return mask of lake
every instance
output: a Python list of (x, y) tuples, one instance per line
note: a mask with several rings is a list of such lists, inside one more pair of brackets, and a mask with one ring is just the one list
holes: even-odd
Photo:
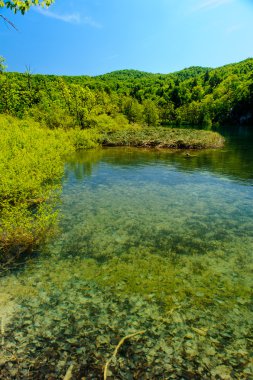
[[(60, 206), (60, 230), (54, 240), (44, 246), (20, 268), (1, 278), (1, 289), (15, 301), (14, 318), (5, 329), (4, 355), (10, 359), (3, 366), (6, 378), (61, 379), (71, 365), (73, 379), (152, 379), (249, 379), (253, 377), (251, 360), (253, 339), (252, 329), (253, 219), (253, 134), (249, 129), (241, 128), (231, 132), (223, 131), (227, 141), (223, 149), (200, 151), (179, 151), (114, 148), (78, 152), (67, 160)], [(137, 333), (126, 340), (112, 362), (107, 374), (103, 374), (105, 365), (122, 337)]]

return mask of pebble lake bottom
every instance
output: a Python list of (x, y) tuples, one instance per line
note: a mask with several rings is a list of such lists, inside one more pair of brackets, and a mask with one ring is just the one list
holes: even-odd
[[(226, 136), (227, 141), (223, 149), (202, 151), (179, 151), (112, 148), (80, 152), (69, 158), (66, 167), (60, 207), (60, 232), (50, 243), (43, 247), (18, 270), (13, 271), (0, 278), (1, 297), (6, 299), (6, 313), (2, 310), (2, 342), (0, 358), (0, 378), (5, 379), (63, 379), (69, 368), (73, 379), (210, 379), (253, 379), (252, 364), (253, 331), (252, 327), (253, 211), (253, 135), (250, 129), (241, 128), (234, 133)], [(105, 366), (122, 338), (136, 333), (133, 337), (125, 340), (105, 372)]]

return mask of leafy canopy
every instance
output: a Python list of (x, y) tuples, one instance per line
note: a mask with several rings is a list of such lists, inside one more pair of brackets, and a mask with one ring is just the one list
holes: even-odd
[(0, 0), (0, 8), (7, 8), (11, 9), (14, 13), (20, 12), (23, 14), (30, 9), (31, 6), (43, 6), (41, 7), (49, 6), (55, 1), (53, 0)]

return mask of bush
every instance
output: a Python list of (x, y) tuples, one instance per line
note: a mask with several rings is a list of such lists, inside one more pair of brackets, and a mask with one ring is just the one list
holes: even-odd
[(41, 107), (35, 106), (30, 109), (26, 112), (27, 116), (30, 117), (37, 122), (51, 129), (61, 128), (67, 130), (71, 128), (75, 127), (76, 123), (74, 117), (69, 114), (66, 110), (56, 105), (51, 105), (45, 109)]
[(76, 150), (85, 149), (90, 149), (98, 147), (101, 139), (101, 135), (95, 130), (93, 129), (86, 129), (82, 130), (78, 128), (74, 128), (76, 129), (68, 130), (67, 135), (71, 144)]
[(70, 140), (64, 131), (59, 130), (53, 131), (43, 128), (37, 123), (28, 119), (21, 121), (9, 116), (0, 115), (1, 148), (0, 153), (0, 171), (1, 175), (0, 190), (0, 261), (5, 261), (10, 254), (18, 255), (42, 241), (45, 237), (45, 231), (49, 231), (56, 218), (56, 213), (53, 207), (60, 186), (63, 173), (63, 157), (74, 150)]

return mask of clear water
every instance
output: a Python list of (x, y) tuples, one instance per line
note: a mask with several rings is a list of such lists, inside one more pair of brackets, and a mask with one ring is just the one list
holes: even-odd
[[(16, 333), (9, 329), (9, 348), (34, 370), (32, 379), (37, 370), (45, 374), (54, 373), (56, 377), (63, 375), (70, 363), (74, 364), (77, 380), (83, 376), (93, 379), (101, 378), (104, 365), (121, 336), (141, 330), (146, 332), (138, 339), (134, 338), (113, 368), (112, 378), (119, 379), (189, 379), (250, 379), (252, 375), (251, 359), (253, 338), (252, 330), (253, 182), (253, 134), (243, 129), (227, 137), (226, 146), (220, 150), (193, 152), (187, 157), (186, 152), (116, 148), (76, 153), (67, 163), (62, 193), (60, 232), (53, 242), (46, 246), (18, 272), (12, 273), (1, 280), (3, 289), (20, 305), (14, 322)], [(58, 342), (53, 369), (49, 367), (50, 347)], [(39, 351), (44, 358), (43, 366), (35, 361)], [(28, 375), (25, 365), (21, 376)]]

